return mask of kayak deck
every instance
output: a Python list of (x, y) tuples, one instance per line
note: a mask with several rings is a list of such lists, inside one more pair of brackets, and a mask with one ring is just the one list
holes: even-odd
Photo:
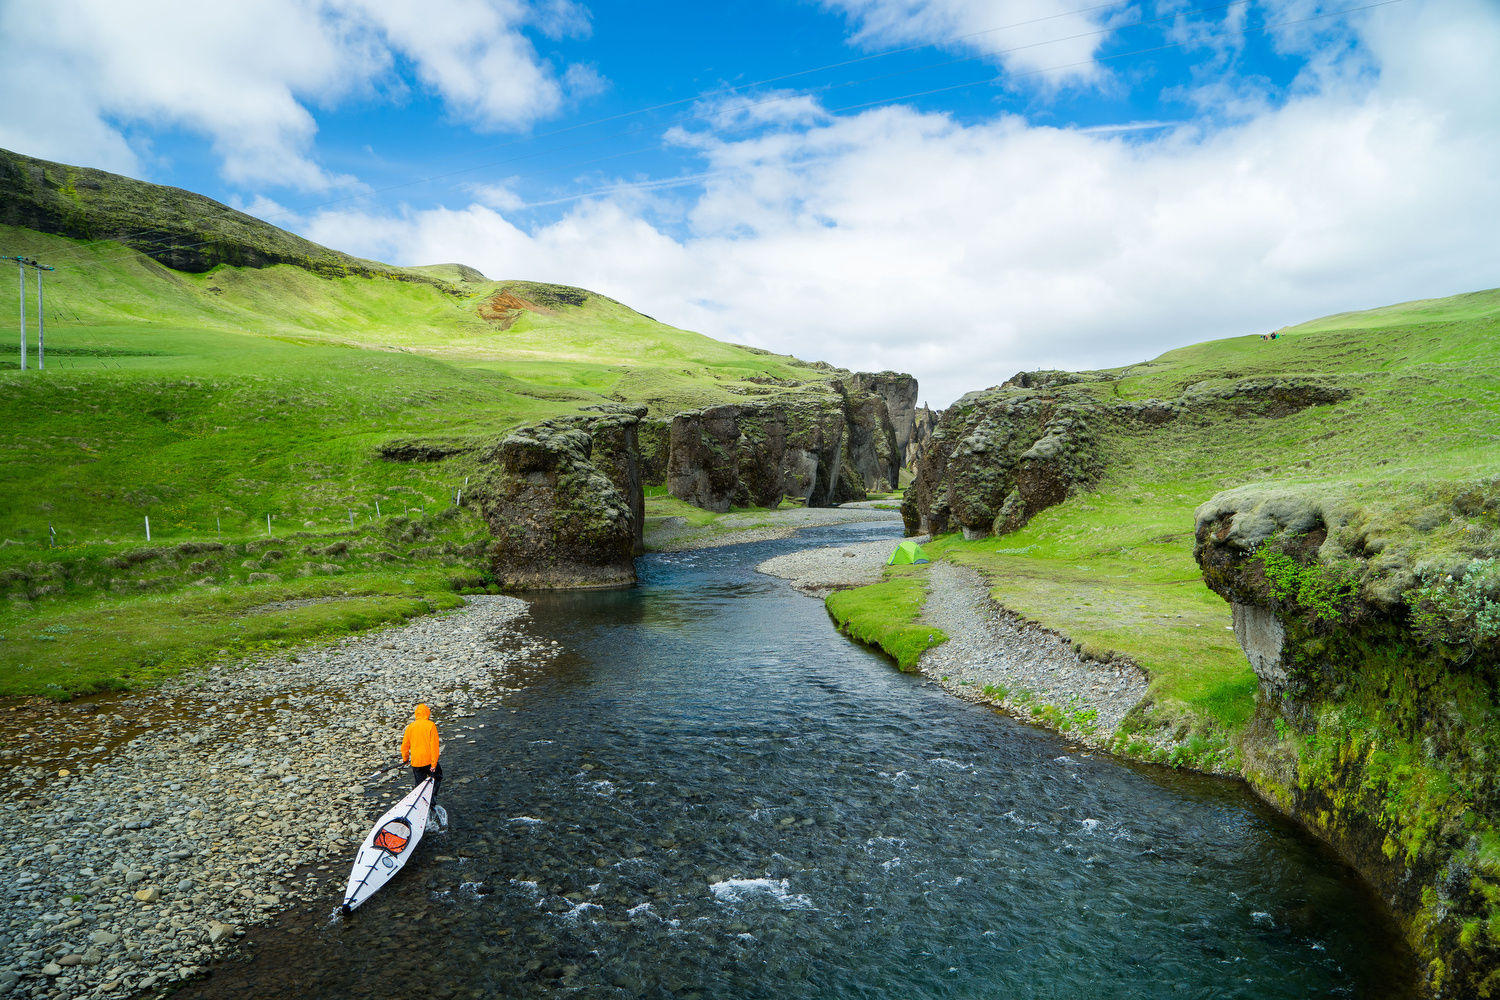
[(366, 836), (357, 853), (347, 885), (341, 911), (347, 914), (367, 900), (396, 874), (413, 854), (425, 831), (431, 810), (434, 781), (429, 778), (419, 784), (381, 817)]

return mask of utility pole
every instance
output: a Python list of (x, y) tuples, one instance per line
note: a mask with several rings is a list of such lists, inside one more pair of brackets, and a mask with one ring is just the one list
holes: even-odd
[(25, 300), (24, 259), (19, 257), (12, 258), (18, 263), (20, 314), (20, 371), (26, 371), (26, 353), (27, 347), (26, 334)]
[(52, 266), (44, 265), (32, 258), (16, 256), (2, 259), (15, 260), (18, 264), (20, 315), (20, 368), (23, 372), (27, 366), (26, 318), (25, 301), (25, 267), (30, 266), (36, 269), (37, 276), (38, 354), (38, 370), (44, 369), (45, 365), (44, 345), (43, 272), (56, 270)]
[[(37, 290), (37, 306), (38, 340), (37, 363), (38, 370), (43, 370), (45, 366), (44, 333), (43, 280), (43, 265), (36, 264)], [(45, 267), (46, 270), (52, 270), (52, 267)]]

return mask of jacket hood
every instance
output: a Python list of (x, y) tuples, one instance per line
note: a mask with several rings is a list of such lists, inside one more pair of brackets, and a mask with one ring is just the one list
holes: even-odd
[(417, 705), (414, 711), (414, 718), (418, 720), (426, 720), (430, 718), (430, 708), (424, 703)]

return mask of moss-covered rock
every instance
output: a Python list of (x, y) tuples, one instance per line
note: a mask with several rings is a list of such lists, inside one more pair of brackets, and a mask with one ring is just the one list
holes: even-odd
[(638, 460), (637, 429), (644, 409), (599, 408), (595, 413), (546, 421), (514, 431), (480, 461), (486, 473), (472, 495), (494, 538), (488, 553), (489, 570), (497, 584), (510, 589), (568, 589), (625, 586), (635, 581), (634, 557), (642, 551), (644, 501)]
[(981, 537), (992, 532), (1014, 530), (1038, 511), (1057, 503), (1092, 482), (1100, 469), (1093, 423), (1098, 407), (1066, 402), (1027, 388), (1001, 388), (967, 395), (947, 411), (929, 443), (903, 501), (903, 516), (909, 534), (934, 533), (962, 529), (967, 538)]
[(829, 382), (804, 384), (786, 392), (743, 403), (717, 406), (678, 414), (673, 419), (668, 437), (666, 480), (670, 494), (709, 511), (724, 512), (734, 506), (774, 506), (787, 496), (813, 506), (827, 506), (867, 497), (866, 489), (893, 489), (900, 475), (901, 449), (883, 393), (902, 398), (915, 395), (915, 380), (885, 372), (878, 376), (843, 374)]
[(942, 411), (935, 411), (924, 405), (915, 410), (913, 421), (913, 428), (910, 439), (904, 447), (902, 459), (903, 468), (914, 470), (918, 467), (942, 416)]
[[(869, 429), (873, 449), (868, 460), (854, 459), (868, 488), (874, 490), (889, 490), (897, 488), (901, 469), (908, 464), (906, 456), (918, 432), (918, 382), (912, 375), (890, 371), (877, 373), (856, 373), (847, 380), (851, 402), (857, 405), (859, 395), (866, 394), (878, 398), (885, 408), (885, 416), (882, 420), (871, 406), (871, 417), (865, 421), (855, 421), (854, 425)], [(850, 452), (857, 453), (860, 447), (856, 446)]]
[(1281, 418), (1310, 406), (1332, 404), (1350, 397), (1349, 389), (1311, 378), (1251, 378), (1189, 385), (1175, 399), (1113, 399), (1110, 383), (1120, 376), (1111, 373), (1021, 372), (1001, 386), (966, 395), (945, 412), (921, 451), (902, 508), (908, 534), (962, 530), (967, 538), (1016, 530), (1035, 514), (1091, 487), (1109, 465), (1109, 443), (1155, 431), (1181, 418), (1210, 419), (1221, 416)]
[[(856, 499), (863, 498), (865, 488), (884, 491), (896, 488), (901, 466), (901, 453), (900, 437), (891, 418), (886, 397), (871, 387), (882, 390), (887, 394), (897, 398), (897, 383), (882, 376), (857, 375), (836, 385), (843, 390), (847, 441), (843, 465), (851, 468), (864, 486)], [(911, 397), (915, 396), (915, 380), (907, 376), (911, 386)], [(897, 402), (905, 403), (904, 397), (899, 397)]]
[(654, 417), (642, 420), (638, 429), (641, 475), (643, 483), (648, 486), (665, 486), (670, 452), (670, 436), (672, 420)]
[(1208, 585), (1233, 605), (1235, 632), (1260, 682), (1255, 720), (1242, 748), (1246, 776), (1260, 793), (1327, 839), (1364, 874), (1394, 908), (1425, 967), (1426, 988), (1436, 997), (1500, 996), (1500, 738), (1500, 572), (1494, 559), (1500, 496), (1495, 479), (1408, 489), (1395, 499), (1371, 485), (1356, 493), (1333, 487), (1242, 488), (1218, 496), (1198, 509), (1195, 552)]

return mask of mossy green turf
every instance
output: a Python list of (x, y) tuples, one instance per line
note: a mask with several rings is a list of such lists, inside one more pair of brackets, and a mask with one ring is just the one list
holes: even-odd
[(753, 533), (778, 526), (777, 511), (788, 511), (787, 503), (777, 507), (735, 507), (726, 512), (719, 513), (696, 507), (666, 493), (663, 486), (648, 490), (645, 505), (644, 543), (647, 551), (671, 551), (694, 548), (707, 544), (728, 544), (751, 537)]
[(918, 621), (927, 596), (925, 567), (911, 565), (888, 568), (886, 580), (868, 586), (834, 592), (826, 598), (826, 607), (840, 628), (856, 640), (883, 650), (892, 657), (903, 671), (912, 669), (925, 651), (948, 640), (941, 630)]
[[(69, 643), (20, 641), (119, 597), (120, 574), (61, 574), (51, 567), (84, 550), (114, 552), (145, 545), (144, 518), (150, 517), (153, 544), (208, 539), (241, 542), (274, 533), (340, 534), (381, 531), (376, 515), (434, 514), (452, 506), (476, 467), (471, 453), (427, 463), (392, 462), (379, 457), (379, 446), (393, 439), (433, 439), (483, 445), (518, 424), (611, 400), (643, 403), (664, 414), (765, 390), (746, 376), (816, 381), (827, 375), (794, 359), (737, 347), (661, 324), (603, 296), (588, 295), (581, 306), (554, 299), (555, 286), (469, 280), (412, 282), (377, 276), (321, 277), (288, 264), (261, 269), (220, 266), (201, 274), (177, 273), (115, 243), (88, 243), (0, 226), (0, 250), (59, 264), (46, 278), (47, 369), (35, 372), (34, 338), (27, 372), (20, 372), (18, 337), (0, 339), (0, 570), (12, 603), (0, 632), (0, 695), (43, 692), (58, 697), (145, 676), (129, 649), (77, 631)], [(162, 631), (162, 662), (188, 662), (222, 646), (217, 629), (175, 615), (173, 599), (143, 600), (130, 611), (144, 630)], [(479, 317), (479, 302), (501, 289), (552, 304), (524, 313), (506, 330)], [(433, 578), (402, 591), (398, 581), (413, 574), (374, 566), (367, 573), (413, 600), (433, 600)], [(0, 317), (17, 315), (17, 283), (0, 280)], [(450, 529), (477, 541), (484, 527), (466, 510)], [(248, 583), (225, 574), (200, 586), (234, 589)], [(73, 651), (94, 642), (120, 660)], [(461, 578), (478, 562), (450, 570)]]
[[(723, 513), (702, 509), (658, 490), (653, 490), (646, 498), (645, 513), (648, 526), (653, 522), (677, 517), (691, 527), (721, 530), (731, 532), (769, 526), (775, 523), (773, 513), (781, 507), (734, 507)], [(760, 519), (755, 519), (756, 515), (767, 515)], [(748, 524), (747, 517), (752, 519)]]
[(1038, 514), (1025, 528), (1002, 537), (965, 541), (953, 534), (926, 546), (929, 556), (970, 564), (987, 574), (997, 601), (1080, 642), (1088, 651), (1127, 653), (1149, 671), (1154, 711), (1213, 737), (1232, 738), (1251, 717), (1257, 683), (1230, 629), (1230, 607), (1205, 586), (1193, 555), (1194, 509), (1220, 491), (1246, 485), (1279, 484), (1361, 510), (1363, 517), (1382, 524), (1391, 544), (1420, 546), (1429, 555), (1464, 552), (1476, 545), (1475, 527), (1428, 523), (1443, 499), (1469, 480), (1500, 474), (1500, 289), (1328, 317), (1288, 329), (1274, 342), (1251, 336), (1192, 345), (1065, 390), (1110, 399), (1173, 398), (1195, 386), (1227, 385), (1244, 378), (1309, 376), (1353, 390), (1353, 397), (1334, 406), (1313, 406), (1286, 417), (1185, 417), (1164, 426), (1112, 432), (1101, 443), (1107, 470), (1095, 488)]
[[(60, 698), (83, 692), (131, 688), (153, 684), (182, 670), (219, 659), (272, 651), (312, 639), (350, 633), (457, 606), (463, 602), (451, 586), (452, 576), (422, 566), (400, 576), (374, 573), (197, 591), (60, 603), (40, 614), (12, 610), (0, 614), (0, 640), (7, 648), (3, 690), (6, 695)], [(285, 609), (265, 606), (287, 601), (310, 602)]]

